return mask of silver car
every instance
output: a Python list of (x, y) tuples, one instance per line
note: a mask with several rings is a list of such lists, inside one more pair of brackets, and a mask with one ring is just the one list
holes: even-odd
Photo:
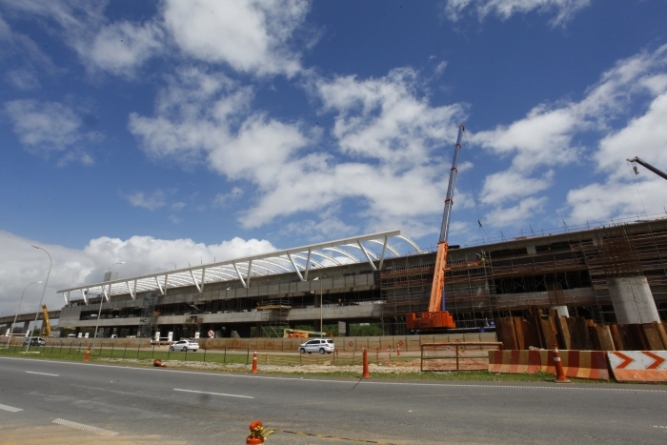
[(329, 353), (333, 353), (335, 349), (333, 339), (315, 339), (307, 341), (299, 346), (299, 351), (301, 354), (306, 353), (310, 354), (314, 352), (319, 352), (320, 354)]
[(185, 352), (190, 351), (196, 352), (199, 348), (199, 344), (192, 340), (180, 340), (170, 345), (170, 351), (181, 351)]

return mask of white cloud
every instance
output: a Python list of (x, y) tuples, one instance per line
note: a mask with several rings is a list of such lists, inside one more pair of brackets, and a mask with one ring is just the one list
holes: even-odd
[(40, 87), (40, 83), (35, 73), (31, 71), (27, 70), (11, 70), (6, 73), (5, 77), (8, 83), (9, 83), (14, 87), (20, 90), (25, 91), (34, 90)]
[(594, 183), (570, 191), (567, 196), (567, 203), (571, 214), (566, 218), (576, 224), (594, 221), (598, 222), (608, 220), (612, 218), (618, 219), (639, 216), (640, 220), (646, 215), (653, 218), (657, 215), (665, 217), (665, 203), (667, 203), (667, 187), (664, 179), (657, 176), (635, 184), (611, 181), (604, 183)]
[(667, 118), (667, 91), (654, 99), (645, 114), (630, 121), (625, 128), (604, 137), (600, 142), (600, 149), (595, 153), (594, 158), (599, 168), (610, 172), (612, 179), (618, 179), (627, 175), (627, 169), (623, 160), (637, 156), (663, 170), (667, 171)]
[(555, 15), (550, 21), (551, 26), (555, 26), (566, 22), (573, 18), (576, 13), (590, 5), (591, 0), (446, 0), (444, 11), (446, 17), (452, 21), (457, 21), (461, 19), (464, 11), (469, 7), (473, 7), (481, 21), (489, 15), (496, 15), (502, 20), (508, 20), (512, 15), (519, 14), (525, 14), (535, 11), (539, 13), (546, 13), (554, 11)]
[(230, 201), (236, 200), (242, 196), (244, 192), (242, 188), (238, 187), (234, 187), (230, 192), (226, 193), (218, 193), (214, 198), (212, 204), (215, 207), (224, 207), (228, 205)]
[(151, 22), (141, 25), (134, 24), (126, 21), (122, 21), (101, 27), (89, 46), (82, 42), (77, 43), (80, 54), (94, 66), (117, 75), (123, 75), (132, 76), (135, 68), (151, 57), (162, 51), (164, 35), (162, 29), (155, 23)]
[(553, 171), (548, 171), (543, 178), (538, 179), (525, 177), (517, 172), (509, 171), (497, 172), (486, 177), (482, 191), (480, 201), (486, 204), (500, 205), (503, 201), (523, 198), (543, 191), (551, 186), (553, 179)]
[[(5, 0), (4, 6), (12, 9), (16, 13), (21, 13), (30, 19), (39, 18), (49, 31), (58, 36), (75, 51), (90, 71), (103, 70), (117, 75), (132, 76), (137, 68), (149, 58), (163, 51), (164, 33), (157, 19), (141, 24), (133, 23), (123, 20), (111, 24), (103, 14), (108, 2), (104, 0), (93, 0), (82, 2), (73, 2), (65, 0), (53, 0), (46, 2), (35, 0)], [(35, 46), (34, 53), (39, 54)]]
[(144, 208), (150, 210), (156, 210), (165, 206), (166, 204), (166, 199), (165, 194), (160, 190), (158, 190), (148, 195), (143, 192), (135, 192), (128, 195), (125, 197), (132, 206), (137, 207)]
[[(626, 158), (645, 153), (647, 157), (660, 165), (667, 165), (667, 157), (663, 148), (667, 139), (663, 123), (667, 114), (667, 76), (664, 72), (667, 61), (667, 44), (651, 52), (643, 51), (634, 56), (620, 60), (600, 77), (600, 81), (587, 90), (580, 101), (570, 101), (554, 104), (541, 104), (529, 112), (526, 117), (507, 125), (501, 125), (492, 130), (482, 131), (469, 137), (469, 141), (485, 148), (494, 154), (512, 159), (507, 170), (494, 173), (486, 179), (482, 200), (487, 204), (498, 203), (492, 214), (497, 215), (518, 208), (512, 201), (547, 190), (553, 183), (568, 184), (555, 176), (551, 179), (555, 167), (592, 160), (592, 170), (611, 175), (603, 187), (613, 194), (621, 186), (617, 180), (627, 173)], [(578, 209), (590, 202), (592, 208), (604, 204), (604, 200), (582, 197), (593, 189), (583, 186), (580, 191), (572, 191), (567, 200), (573, 215), (588, 214), (590, 209)], [(627, 115), (627, 110), (639, 103), (645, 103), (648, 96), (649, 102), (648, 109), (643, 116), (631, 118), (623, 130), (614, 130)], [(620, 210), (613, 199), (608, 201), (608, 211), (602, 214), (617, 215)], [(591, 144), (584, 145), (575, 141), (585, 137), (599, 142), (599, 150), (595, 151)], [(492, 218), (487, 215), (484, 219), (498, 224), (508, 218)], [(637, 147), (639, 151), (628, 152), (629, 147)], [(535, 206), (530, 212), (537, 212), (540, 206)], [(647, 73), (657, 73), (648, 78)], [(534, 179), (536, 175), (543, 179)]]
[[(65, 299), (56, 290), (87, 284), (99, 283), (103, 280), (104, 274), (113, 264), (125, 260), (126, 264), (113, 266), (119, 277), (129, 277), (185, 267), (197, 264), (249, 256), (276, 250), (268, 241), (255, 239), (245, 240), (237, 237), (219, 244), (208, 245), (188, 239), (166, 240), (137, 236), (122, 240), (116, 238), (102, 237), (91, 240), (83, 250), (71, 249), (56, 245), (47, 245), (23, 238), (0, 230), (0, 278), (0, 315), (15, 315), (21, 294), (27, 285), (34, 281), (45, 280), (49, 265), (48, 256), (30, 246), (37, 245), (47, 250), (54, 259), (43, 302), (51, 309), (62, 308)], [(38, 310), (43, 285), (34, 284), (26, 292), (20, 313)]]
[(92, 156), (88, 153), (76, 143), (81, 141), (97, 139), (92, 133), (83, 132), (81, 128), (82, 124), (80, 117), (69, 107), (57, 102), (39, 102), (35, 100), (18, 100), (5, 103), (5, 110), (13, 124), (13, 129), (22, 144), (30, 153), (47, 157), (53, 153), (62, 153), (58, 164), (63, 165), (72, 161), (77, 161), (85, 165), (93, 164)]
[[(159, 95), (155, 116), (148, 117), (132, 114), (129, 124), (130, 131), (142, 139), (145, 152), (157, 159), (170, 159), (184, 166), (202, 162), (232, 181), (247, 181), (252, 187), (246, 192), (256, 197), (239, 217), (244, 227), (256, 227), (299, 213), (318, 214), (315, 224), (303, 228), (304, 233), (312, 233), (313, 229), (327, 230), (326, 219), (346, 221), (334, 226), (343, 233), (349, 220), (367, 220), (366, 226), (357, 230), (381, 230), (405, 226), (413, 236), (432, 232), (435, 228), (421, 217), (434, 215), (442, 211), (432, 204), (441, 202), (446, 189), (446, 179), (441, 172), (448, 171), (458, 122), (464, 115), (461, 105), (431, 107), (427, 96), (419, 92), (423, 87), (417, 73), (409, 69), (393, 70), (386, 78), (359, 80), (349, 77), (316, 81), (311, 91), (323, 100), (325, 111), (335, 113), (336, 125), (332, 134), (341, 150), (324, 152), (311, 147), (319, 140), (316, 131), (306, 128), (300, 123), (281, 122), (262, 113), (249, 111), (252, 92), (222, 76), (191, 69), (181, 71)], [(338, 215), (324, 216), (323, 211), (344, 202), (349, 203)]]
[(305, 0), (193, 0), (186, 2), (174, 0), (166, 0), (164, 7), (164, 19), (165, 25), (182, 51), (199, 60), (215, 63), (226, 63), (239, 72), (254, 73), (259, 75), (280, 74), (293, 75), (301, 69), (298, 56), (290, 51), (288, 43), (293, 32), (304, 20), (309, 7), (309, 2)]
[(332, 110), (338, 112), (333, 132), (344, 153), (354, 156), (378, 159), (386, 163), (412, 165), (428, 157), (433, 147), (451, 139), (456, 130), (456, 124), (452, 125), (455, 118), (461, 118), (463, 114), (462, 108), (459, 104), (437, 107), (430, 107), (427, 97), (419, 97), (420, 82), (416, 71), (407, 68), (393, 69), (386, 77), (361, 81), (357, 81), (354, 76), (340, 77), (330, 81), (322, 79), (317, 83), (317, 90), (327, 110)]
[(484, 219), (484, 222), (496, 227), (505, 227), (522, 223), (528, 220), (542, 212), (543, 208), (547, 201), (547, 197), (535, 198), (532, 197), (523, 199), (517, 204), (511, 207), (497, 208), (487, 214)]

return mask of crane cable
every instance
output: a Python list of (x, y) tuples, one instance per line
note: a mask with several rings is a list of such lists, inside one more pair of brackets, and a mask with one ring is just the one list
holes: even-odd
[(630, 166), (631, 162), (627, 161), (626, 159), (626, 163), (630, 169), (633, 182), (635, 186), (637, 194), (643, 209), (645, 215), (648, 217), (648, 215), (642, 199), (638, 185), (636, 180), (635, 177), (637, 173), (636, 166)]
[[(471, 168), (471, 176), (468, 177), (471, 183), (471, 187), (473, 196), (473, 201), (478, 224), (479, 225), (478, 232), (478, 238), (480, 231), (482, 232), (482, 241), (486, 235), (481, 216), (479, 209), (478, 202), (476, 186), (477, 182), (475, 176), (475, 168)], [(468, 147), (467, 132), (463, 133), (463, 146)], [(462, 150), (465, 154), (469, 150)]]

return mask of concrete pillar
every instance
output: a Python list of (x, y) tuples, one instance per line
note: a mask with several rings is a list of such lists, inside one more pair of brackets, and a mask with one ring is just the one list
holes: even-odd
[(569, 313), (568, 309), (566, 305), (557, 305), (551, 307), (552, 310), (556, 310), (558, 314), (559, 317), (569, 317)]
[(609, 280), (609, 291), (616, 315), (618, 324), (641, 324), (646, 323), (659, 322), (660, 318), (655, 303), (653, 296), (645, 276), (631, 277), (613, 278)]

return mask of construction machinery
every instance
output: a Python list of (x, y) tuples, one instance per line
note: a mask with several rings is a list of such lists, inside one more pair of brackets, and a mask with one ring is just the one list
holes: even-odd
[(41, 338), (42, 337), (49, 337), (51, 333), (51, 327), (49, 318), (48, 313), (47, 306), (43, 304), (41, 304), (41, 305), (43, 312), (43, 319), (44, 319), (40, 333)]
[(406, 326), (409, 331), (442, 331), (456, 327), (453, 317), (445, 309), (445, 302), (444, 287), (447, 264), (448, 242), (447, 242), (456, 177), (458, 172), (457, 168), (462, 136), (465, 129), (464, 125), (460, 123), (450, 174), (439, 240), (437, 247), (436, 261), (429, 303), (428, 312), (416, 313), (410, 313), (406, 315)]
[[(637, 163), (641, 165), (664, 179), (667, 179), (667, 174), (658, 169), (647, 162), (638, 157), (631, 158), (626, 160), (634, 164)], [(637, 167), (633, 165), (633, 169), (635, 174), (639, 174)]]
[(333, 337), (332, 333), (326, 332), (313, 331), (290, 329), (284, 329), (283, 338), (298, 338), (321, 337)]

